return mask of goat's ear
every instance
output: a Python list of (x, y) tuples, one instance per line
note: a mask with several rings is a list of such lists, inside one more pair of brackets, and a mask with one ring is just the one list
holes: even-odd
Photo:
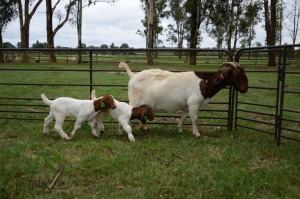
[(214, 74), (213, 79), (213, 84), (217, 85), (221, 83), (230, 72), (231, 71), (230, 68), (227, 68), (223, 70), (220, 70)]
[(101, 99), (97, 99), (99, 100), (94, 100), (93, 105), (94, 103), (94, 108), (95, 112), (99, 111), (101, 108), (102, 104), (104, 104)]
[(146, 122), (148, 118), (146, 115), (147, 111), (146, 112), (145, 108), (142, 108), (141, 113), (141, 121), (142, 123), (146, 123)]

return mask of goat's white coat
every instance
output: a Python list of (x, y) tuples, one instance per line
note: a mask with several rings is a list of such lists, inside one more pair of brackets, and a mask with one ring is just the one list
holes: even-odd
[(182, 126), (185, 120), (189, 115), (191, 119), (193, 127), (193, 133), (196, 137), (200, 136), (197, 125), (197, 115), (199, 108), (204, 109), (210, 101), (210, 98), (205, 99), (201, 93), (199, 85), (202, 79), (196, 76), (194, 72), (183, 72), (177, 73), (156, 69), (144, 70), (136, 74), (132, 73), (126, 63), (120, 63), (119, 68), (125, 68), (130, 78), (128, 85), (128, 96), (130, 105), (135, 106), (139, 106), (143, 104), (148, 104), (154, 111), (163, 112), (174, 112), (182, 109), (182, 114), (178, 126), (178, 131), (182, 133)]
[[(81, 100), (65, 97), (61, 97), (54, 100), (50, 100), (44, 95), (46, 94), (41, 94), (42, 100), (43, 98), (44, 103), (50, 106), (50, 112), (48, 116), (44, 121), (44, 127), (43, 131), (45, 134), (49, 134), (49, 125), (54, 119), (56, 120), (54, 128), (60, 135), (64, 139), (68, 140), (75, 136), (77, 130), (81, 127), (81, 125), (84, 121), (88, 121), (88, 122), (92, 129), (92, 133), (95, 137), (99, 137), (100, 133), (98, 131), (95, 126), (95, 117), (99, 112), (95, 112), (94, 107), (94, 103), (93, 105), (94, 100)], [(72, 130), (70, 138), (63, 130), (62, 126), (64, 121), (67, 116), (72, 116), (76, 117), (76, 120), (73, 131)]]
[[(121, 126), (127, 134), (130, 141), (135, 141), (135, 139), (132, 133), (132, 129), (130, 125), (130, 120), (132, 112), (133, 106), (130, 105), (124, 102), (119, 102), (118, 100), (114, 99), (114, 104), (115, 102), (116, 108), (114, 109), (108, 109), (108, 111), (109, 115), (115, 119), (117, 119), (120, 125), (119, 126), (119, 133), (123, 133), (122, 132)], [(100, 114), (96, 116), (96, 120), (98, 127), (104, 131), (104, 127), (102, 121), (103, 114), (100, 113)], [(91, 100), (96, 99), (95, 90), (93, 90), (91, 94)]]

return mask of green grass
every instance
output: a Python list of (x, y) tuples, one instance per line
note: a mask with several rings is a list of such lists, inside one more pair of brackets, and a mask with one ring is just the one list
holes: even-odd
[[(193, 138), (191, 126), (186, 125), (182, 134), (177, 133), (175, 125), (159, 125), (149, 124), (150, 131), (142, 134), (135, 124), (133, 133), (136, 139), (135, 143), (129, 142), (126, 135), (118, 135), (116, 124), (105, 123), (105, 133), (98, 140), (92, 137), (90, 127), (85, 123), (72, 141), (63, 141), (56, 132), (52, 131), (48, 137), (42, 133), (43, 121), (13, 120), (0, 119), (0, 198), (298, 198), (300, 194), (300, 160), (299, 156), (300, 146), (298, 142), (283, 139), (281, 146), (277, 147), (273, 136), (240, 128), (236, 131), (227, 132), (225, 128), (221, 128), (198, 126), (203, 136), (199, 139)], [(89, 72), (73, 72), (1, 71), (1, 82), (36, 83), (89, 84)], [(85, 99), (89, 97), (89, 87), (57, 86), (8, 86), (0, 85), (1, 97), (26, 97), (39, 99), (42, 92), (51, 98), (66, 96)], [(1, 103), (20, 104), (32, 104), (32, 106), (1, 106), (1, 110), (16, 110), (26, 112), (22, 113), (2, 112), (1, 116), (28, 118), (38, 117), (43, 120), (49, 108), (43, 106), (42, 100), (1, 100)], [(122, 72), (105, 73), (96, 71), (93, 75), (93, 84), (128, 84), (128, 75)], [(250, 89), (248, 93), (240, 96), (240, 100), (245, 101), (268, 104), (274, 104), (276, 92)], [(2, 64), (1, 67), (26, 68), (89, 69), (88, 63), (80, 66), (73, 64), (11, 64)], [(194, 67), (178, 63), (167, 63), (168, 58), (163, 58), (162, 64), (155, 64), (152, 68), (161, 68), (169, 70), (216, 70), (218, 64), (214, 66), (202, 64)], [(275, 87), (277, 74), (255, 73), (248, 73), (250, 86)], [(98, 95), (111, 93), (119, 100), (127, 100), (127, 87), (94, 86)], [(299, 110), (300, 106), (297, 95), (287, 95), (284, 107)], [(289, 75), (287, 90), (298, 90), (299, 82), (299, 75)], [(65, 166), (49, 194), (44, 192), (51, 183), (60, 165)], [(117, 63), (103, 63), (94, 65), (94, 69), (117, 69)], [(227, 102), (227, 90), (223, 90), (214, 97), (213, 102)], [(243, 116), (265, 121), (273, 121), (273, 118), (255, 114), (245, 114)], [(272, 113), (273, 109), (265, 109), (243, 105), (242, 109), (261, 111)], [(143, 64), (132, 62), (131, 69), (142, 70), (150, 67)], [(199, 116), (217, 116), (226, 117), (226, 114), (211, 112), (202, 112)], [(67, 133), (71, 132), (74, 122), (65, 122), (64, 127)], [(269, 130), (269, 126), (246, 122), (247, 125)], [(225, 105), (211, 104), (207, 109), (226, 109)], [(219, 123), (219, 121), (206, 119), (199, 119), (199, 123)], [(174, 118), (155, 119), (164, 122), (174, 122)], [(28, 113), (28, 109), (46, 112), (42, 114)], [(298, 114), (290, 113), (285, 113), (288, 118), (297, 118)], [(294, 65), (291, 70), (298, 71), (298, 66)], [(289, 124), (298, 130), (300, 125)], [(211, 62), (220, 62), (216, 59)], [(110, 117), (106, 119), (112, 121)]]
[[(204, 136), (198, 140), (192, 137), (190, 129), (186, 127), (184, 133), (178, 134), (173, 126), (150, 126), (151, 131), (142, 135), (135, 126), (134, 134), (137, 139), (135, 143), (131, 143), (127, 140), (127, 136), (117, 135), (116, 125), (106, 125), (106, 133), (98, 139), (93, 138), (87, 125), (83, 126), (72, 141), (62, 141), (54, 131), (48, 136), (42, 134), (42, 122), (18, 121), (18, 125), (13, 121), (1, 120), (0, 144), (1, 148), (0, 159), (1, 167), (0, 194), (1, 198), (126, 198), (230, 198), (297, 198), (300, 193), (299, 165), (300, 161), (298, 154), (300, 147), (299, 143), (288, 141), (284, 141), (281, 146), (277, 148), (270, 136), (246, 131), (227, 132), (223, 129), (214, 132), (211, 128), (201, 128)], [(48, 194), (44, 192), (51, 182), (57, 170), (62, 163), (64, 168), (54, 187)], [(67, 131), (72, 129), (72, 123), (67, 123)]]

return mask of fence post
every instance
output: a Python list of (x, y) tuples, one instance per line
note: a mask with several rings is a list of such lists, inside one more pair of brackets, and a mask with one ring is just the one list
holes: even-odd
[(92, 59), (93, 61), (92, 57), (93, 55), (91, 54), (93, 54), (92, 50), (89, 50), (89, 55), (90, 69), (90, 91), (89, 95), (91, 98), (91, 93), (93, 89), (92, 83), (93, 85), (93, 76), (92, 78), (93, 74), (93, 70)]
[(280, 98), (279, 107), (279, 111), (276, 117), (277, 117), (276, 126), (277, 126), (276, 141), (277, 145), (280, 145), (281, 143), (281, 139), (282, 121), (283, 111), (285, 86), (285, 78), (286, 72), (285, 74), (286, 68), (287, 48), (287, 46), (284, 46), (283, 56), (282, 67), (279, 66), (279, 78), (280, 86), (278, 90), (280, 89), (279, 98)]

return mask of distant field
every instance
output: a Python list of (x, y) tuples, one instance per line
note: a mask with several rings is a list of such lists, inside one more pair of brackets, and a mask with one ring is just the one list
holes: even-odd
[[(85, 123), (72, 141), (63, 141), (55, 131), (48, 136), (42, 134), (43, 121), (17, 120), (0, 119), (0, 198), (298, 198), (300, 194), (300, 173), (299, 142), (283, 139), (280, 147), (276, 146), (273, 136), (241, 128), (232, 132), (227, 132), (225, 127), (207, 126), (198, 126), (204, 137), (196, 140), (192, 135), (190, 125), (186, 125), (182, 134), (176, 133), (176, 126), (166, 122), (177, 122), (176, 117), (156, 119), (167, 123), (163, 125), (149, 124), (150, 132), (140, 133), (135, 123), (133, 133), (136, 139), (136, 143), (129, 143), (127, 136), (117, 135), (117, 124), (105, 123), (106, 132), (98, 139), (93, 138), (89, 126)], [(42, 83), (53, 84), (62, 84), (63, 86), (17, 85), (0, 85), (0, 97), (33, 98), (35, 100), (0, 100), (0, 104), (34, 104), (38, 106), (17, 106), (18, 112), (1, 112), (1, 116), (14, 117), (37, 117), (41, 119), (47, 116), (48, 108), (40, 101), (40, 95), (43, 91), (50, 98), (65, 96), (85, 99), (89, 98), (89, 86), (70, 86), (66, 84), (89, 84), (89, 64), (63, 63), (54, 64), (42, 63), (23, 64), (11, 62), (4, 64), (0, 64), (0, 68), (55, 69), (78, 69), (83, 71), (0, 71), (0, 82), (38, 84)], [(125, 57), (113, 56), (106, 60), (94, 64), (93, 69), (98, 71), (93, 73), (93, 84), (100, 85), (112, 84), (112, 86), (94, 86), (98, 95), (109, 93), (121, 101), (127, 101), (127, 90), (128, 76), (123, 70), (110, 72), (100, 71), (105, 69), (117, 70), (118, 61), (125, 61)], [(160, 68), (168, 70), (206, 70), (215, 71), (223, 60), (213, 56), (206, 60), (206, 56), (200, 57), (198, 66), (190, 66), (182, 59), (166, 56), (158, 58), (153, 68)], [(276, 87), (276, 68), (267, 68), (265, 58), (259, 68), (244, 57), (241, 61), (248, 71), (249, 83), (251, 87)], [(271, 104), (276, 103), (274, 90), (250, 89), (248, 93), (240, 96), (242, 101)], [(127, 57), (133, 70), (141, 70), (149, 68), (143, 59), (138, 59), (137, 55)], [(299, 96), (291, 95), (285, 99), (286, 108), (300, 111)], [(289, 75), (288, 89), (299, 91), (299, 74)], [(227, 100), (228, 89), (226, 89), (216, 95), (212, 102), (223, 102)], [(60, 166), (63, 168), (53, 188), (47, 194), (45, 191), (52, 181)], [(290, 60), (289, 71), (300, 72), (299, 60)], [(226, 117), (226, 114), (211, 112), (198, 113), (200, 117), (207, 116)], [(245, 124), (268, 130), (273, 127), (267, 125), (255, 124), (245, 121)], [(225, 109), (223, 104), (209, 104), (208, 109)], [(253, 119), (272, 120), (268, 117), (260, 115), (250, 115)], [(64, 126), (68, 134), (73, 126), (73, 122), (66, 122)], [(219, 121), (200, 119), (198, 123), (219, 123)], [(15, 107), (1, 105), (1, 111), (15, 109)], [(273, 70), (273, 73), (262, 73), (255, 70)], [(290, 112), (287, 117), (295, 119), (298, 115)], [(257, 111), (273, 112), (273, 109), (262, 110), (258, 106)], [(293, 128), (300, 129), (299, 125), (290, 124)], [(253, 109), (242, 104), (242, 109)], [(44, 113), (35, 114), (36, 110)], [(107, 121), (114, 121), (108, 117)]]

